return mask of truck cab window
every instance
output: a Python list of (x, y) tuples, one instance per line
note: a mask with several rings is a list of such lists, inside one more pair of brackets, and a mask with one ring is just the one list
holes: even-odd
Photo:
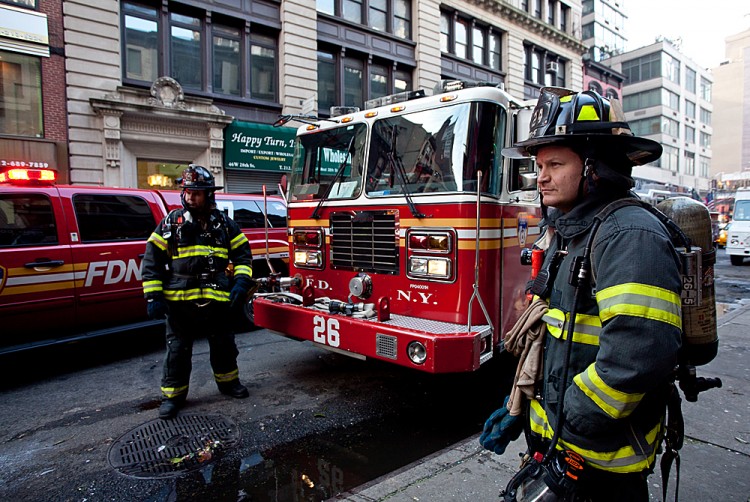
[(81, 243), (128, 240), (146, 240), (154, 230), (154, 219), (148, 204), (142, 197), (123, 195), (78, 194), (73, 196), (74, 209), (79, 228)]
[(0, 198), (0, 247), (14, 247), (48, 245), (55, 245), (58, 241), (54, 215), (51, 203), (48, 197), (42, 194), (32, 194), (28, 195), (5, 195)]

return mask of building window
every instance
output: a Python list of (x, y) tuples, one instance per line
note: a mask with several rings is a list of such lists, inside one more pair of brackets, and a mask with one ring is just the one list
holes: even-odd
[(594, 91), (600, 95), (603, 95), (603, 89), (599, 82), (594, 81), (590, 81), (588, 85), (588, 90)]
[(709, 177), (710, 165), (710, 161), (708, 158), (704, 157), (700, 156), (702, 157), (699, 157), (699, 176), (705, 178)]
[(695, 103), (691, 101), (686, 99), (685, 104), (685, 116), (689, 118), (693, 118), (694, 120), (696, 113), (696, 107)]
[(566, 32), (568, 31), (568, 26), (570, 15), (570, 7), (561, 3), (560, 18), (560, 22), (559, 27), (561, 31)]
[(673, 120), (666, 117), (662, 117), (662, 129), (661, 129), (663, 133), (675, 138), (679, 138), (679, 122)]
[(695, 94), (696, 90), (696, 71), (688, 67), (686, 67), (685, 89), (689, 92)]
[(711, 148), (711, 135), (705, 132), (701, 132), (700, 135), (700, 146), (703, 148)]
[(401, 68), (395, 68), (393, 62), (377, 58), (370, 59), (367, 55), (355, 56), (348, 52), (344, 55), (340, 52), (325, 50), (320, 50), (317, 57), (318, 71), (318, 106), (320, 115), (328, 115), (332, 106), (354, 106), (362, 108), (367, 100), (413, 89), (411, 71)]
[(689, 126), (685, 126), (685, 139), (686, 143), (691, 144), (695, 144), (695, 130), (694, 128)]
[(612, 99), (620, 99), (618, 91), (612, 88), (608, 88), (606, 92), (606, 97), (611, 100)]
[(547, 3), (547, 21), (549, 25), (555, 26), (555, 22), (556, 20), (555, 18), (556, 0), (548, 0)]
[(501, 39), (501, 33), (491, 27), (472, 18), (466, 17), (454, 12), (442, 11), (440, 25), (440, 46), (443, 53), (451, 54), (459, 58), (468, 60), (478, 65), (485, 66), (497, 71), (501, 71), (501, 56), (502, 52)]
[[(213, 13), (202, 14), (171, 11), (163, 12), (157, 8), (126, 1), (122, 3), (123, 49), (123, 82), (131, 84), (148, 86), (161, 75), (169, 75), (179, 82), (184, 89), (224, 97), (256, 99), (266, 101), (277, 101), (278, 71), (276, 64), (278, 43), (277, 34), (260, 25), (245, 20), (226, 18)], [(169, 8), (178, 4), (168, 3)]]
[(238, 29), (226, 26), (213, 25), (212, 53), (213, 75), (213, 91), (217, 93), (239, 96), (241, 91), (241, 75), (240, 32)]
[(666, 89), (663, 89), (662, 96), (662, 104), (668, 107), (673, 110), (678, 111), (680, 110), (679, 103), (680, 105), (680, 96), (677, 94)]
[(622, 71), (626, 78), (626, 82), (630, 84), (655, 78), (661, 77), (661, 60), (660, 53), (656, 52), (636, 59), (623, 62)]
[(39, 58), (13, 52), (0, 51), (0, 134), (35, 137), (44, 137), (43, 121), (41, 75), (41, 63)]
[(664, 54), (663, 61), (664, 66), (662, 75), (674, 83), (679, 84), (680, 82), (680, 61), (679, 61), (668, 54)]
[(703, 124), (707, 125), (711, 125), (711, 112), (705, 108), (701, 107), (700, 110), (700, 120)]
[(550, 86), (565, 87), (565, 74), (566, 64), (559, 56), (544, 49), (531, 45), (524, 45), (525, 56), (524, 77), (525, 81), (524, 90), (524, 99), (536, 99), (539, 94), (539, 89), (544, 86)]
[(685, 162), (684, 165), (684, 174), (689, 175), (695, 175), (695, 153), (684, 151), (684, 157)]
[(537, 18), (540, 19), (542, 18), (542, 0), (532, 0), (533, 6), (533, 10), (532, 15)]
[(330, 107), (337, 105), (336, 90), (336, 59), (333, 54), (326, 52), (319, 51), (317, 56), (318, 62), (318, 107), (322, 110), (330, 110)]
[(701, 76), (700, 83), (700, 98), (706, 101), (709, 102), (711, 101), (711, 89), (712, 85), (711, 82)]
[(628, 95), (623, 97), (623, 108), (626, 112), (638, 110), (660, 105), (661, 103), (661, 89), (655, 89)]
[(123, 38), (125, 58), (125, 78), (149, 82), (156, 80), (159, 76), (159, 60), (158, 56), (159, 38), (157, 9), (134, 4), (123, 3), (124, 17), (124, 34)]
[(272, 101), (276, 100), (277, 92), (276, 85), (277, 85), (276, 48), (276, 39), (272, 37), (261, 35), (256, 33), (251, 35), (250, 46), (251, 90), (251, 96), (257, 99)]
[(661, 129), (661, 118), (657, 116), (658, 117), (654, 117), (643, 119), (630, 121), (629, 125), (634, 135), (639, 136), (646, 136), (660, 133)]
[(202, 73), (200, 69), (204, 68), (202, 53), (201, 36), (202, 32), (201, 19), (172, 12), (170, 16), (170, 76), (176, 80), (186, 89), (203, 90)]
[(663, 145), (663, 153), (660, 159), (660, 164), (662, 168), (667, 169), (671, 171), (678, 171), (679, 150), (673, 146)]
[(341, 17), (351, 22), (363, 25), (382, 32), (389, 33), (402, 39), (410, 39), (412, 19), (411, 14), (411, 0), (316, 0), (316, 10), (321, 13)]

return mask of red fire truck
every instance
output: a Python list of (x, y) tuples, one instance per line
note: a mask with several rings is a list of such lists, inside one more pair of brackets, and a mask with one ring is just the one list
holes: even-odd
[(494, 356), (504, 335), (528, 304), (525, 289), (531, 270), (520, 262), (521, 249), (533, 245), (540, 215), (534, 164), (527, 159), (514, 160), (501, 157), (500, 149), (526, 137), (533, 102), (519, 102), (498, 86), (462, 84), (451, 80), (440, 92), (428, 97), (419, 91), (380, 98), (374, 107), (324, 119), (302, 116), (283, 116), (277, 124), (296, 118), (306, 124), (298, 129), (288, 196), (290, 276), (267, 285), (276, 290), (255, 295), (255, 324), (294, 339), (311, 341), (321, 347), (359, 358), (373, 358), (433, 373), (474, 371)]

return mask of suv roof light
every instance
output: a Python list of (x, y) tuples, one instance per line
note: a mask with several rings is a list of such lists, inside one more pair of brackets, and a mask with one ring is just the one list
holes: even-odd
[(57, 172), (52, 169), (25, 168), (13, 167), (0, 172), (0, 183), (11, 183), (15, 182), (20, 183), (45, 183), (52, 184), (56, 182), (57, 176)]

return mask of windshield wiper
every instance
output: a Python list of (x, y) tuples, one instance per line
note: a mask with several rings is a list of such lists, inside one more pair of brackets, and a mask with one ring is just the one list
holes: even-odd
[(280, 127), (293, 120), (301, 122), (305, 124), (310, 124), (315, 125), (316, 122), (327, 121), (336, 123), (340, 123), (340, 121), (336, 119), (328, 118), (320, 118), (314, 115), (289, 114), (285, 115), (279, 115), (279, 119), (273, 123), (273, 127)]
[(313, 213), (311, 214), (311, 218), (316, 220), (320, 218), (319, 212), (324, 202), (328, 199), (333, 187), (345, 170), (348, 160), (353, 157), (354, 149), (353, 145), (354, 143), (355, 135), (354, 133), (347, 147), (347, 153), (341, 163), (335, 175), (328, 186), (324, 194), (321, 198)]
[(420, 219), (427, 217), (427, 216), (419, 211), (411, 198), (411, 194), (407, 187), (406, 175), (401, 156), (395, 153), (396, 149), (397, 126), (395, 123), (391, 129), (391, 137), (387, 158), (393, 172), (394, 174), (397, 170), (399, 174), (399, 181), (408, 206), (413, 216), (414, 217)]

